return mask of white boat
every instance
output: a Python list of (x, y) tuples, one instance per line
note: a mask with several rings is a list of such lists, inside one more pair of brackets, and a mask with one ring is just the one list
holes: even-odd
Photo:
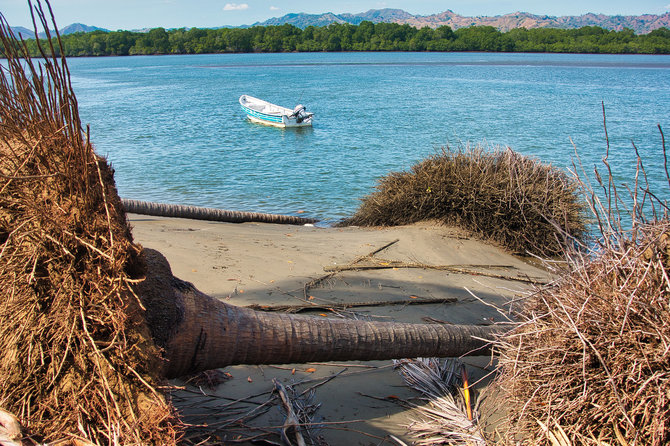
[(301, 104), (297, 105), (294, 109), (285, 108), (248, 95), (243, 95), (238, 99), (242, 108), (252, 122), (279, 127), (300, 127), (312, 125), (313, 113), (307, 112), (305, 107)]

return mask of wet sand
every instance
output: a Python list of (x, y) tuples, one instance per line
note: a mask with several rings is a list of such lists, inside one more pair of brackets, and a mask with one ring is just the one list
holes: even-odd
[[(393, 228), (328, 228), (250, 223), (234, 224), (134, 215), (129, 216), (135, 240), (143, 246), (161, 251), (169, 261), (175, 276), (192, 283), (202, 291), (234, 305), (293, 306), (318, 306), (312, 311), (300, 312), (318, 317), (351, 317), (419, 323), (486, 324), (504, 321), (503, 317), (494, 306), (509, 309), (510, 301), (531, 289), (531, 284), (517, 279), (550, 280), (548, 273), (521, 260), (490, 244), (473, 239), (460, 230), (427, 223)], [(319, 405), (313, 419), (323, 425), (316, 432), (330, 445), (357, 445), (398, 444), (390, 435), (411, 444), (405, 428), (417, 414), (398, 403), (418, 397), (418, 393), (406, 387), (391, 361), (355, 362), (350, 363), (267, 366), (236, 366), (223, 369), (225, 381), (215, 388), (189, 386), (175, 394), (174, 402), (187, 421), (208, 424), (204, 430), (222, 440), (241, 439), (264, 433), (263, 426), (278, 431), (285, 421), (285, 414), (276, 403), (264, 405), (275, 385), (274, 380), (301, 393), (314, 386), (312, 402)], [(473, 383), (490, 373), (490, 357), (464, 358)], [(331, 269), (356, 262), (360, 265), (382, 266), (386, 268), (360, 271), (340, 271), (326, 278)], [(447, 269), (393, 267), (393, 262), (451, 267)], [(336, 306), (347, 303), (374, 304), (338, 311)], [(415, 304), (432, 299), (450, 302)], [(258, 415), (241, 424), (237, 419)], [(371, 257), (360, 259), (385, 246)], [(476, 387), (483, 389), (485, 380)]]

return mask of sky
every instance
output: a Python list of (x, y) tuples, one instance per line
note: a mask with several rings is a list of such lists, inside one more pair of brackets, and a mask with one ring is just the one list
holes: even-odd
[[(427, 15), (439, 13), (449, 9), (458, 14), (466, 16), (494, 16), (518, 11), (550, 16), (579, 15), (590, 12), (617, 15), (662, 14), (670, 10), (670, 0), (564, 0), (560, 1), (516, 0), (451, 0), (295, 0), (50, 0), (59, 29), (74, 22), (114, 30), (128, 30), (161, 27), (165, 28), (238, 26), (251, 24), (290, 13), (301, 13), (318, 14), (327, 12), (340, 13), (358, 13), (372, 9), (393, 8), (402, 9), (412, 14)], [(27, 0), (0, 0), (0, 11), (11, 26), (22, 26), (32, 28)]]

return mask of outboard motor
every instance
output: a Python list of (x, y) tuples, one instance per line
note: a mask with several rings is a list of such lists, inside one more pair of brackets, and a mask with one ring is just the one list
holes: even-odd
[(306, 108), (304, 105), (300, 104), (296, 105), (293, 111), (292, 116), (299, 116), (300, 113), (306, 110)]
[(291, 113), (291, 117), (295, 117), (297, 123), (300, 123), (311, 116), (312, 116), (312, 114), (306, 112), (306, 108), (303, 104), (298, 104), (294, 109), (292, 115)]

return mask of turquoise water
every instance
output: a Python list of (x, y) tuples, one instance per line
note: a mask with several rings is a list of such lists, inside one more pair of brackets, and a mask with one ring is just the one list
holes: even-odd
[[(500, 145), (563, 167), (570, 167), (576, 148), (587, 171), (604, 156), (606, 146), (601, 103), (605, 103), (612, 162), (625, 169), (617, 180), (633, 183), (634, 142), (644, 157), (651, 183), (661, 196), (668, 194), (658, 124), (670, 135), (670, 56), (452, 53), (313, 53), (307, 54), (243, 54), (69, 59), (71, 74), (83, 124), (90, 124), (92, 140), (98, 153), (107, 157), (115, 168), (117, 184), (121, 197), (240, 210), (295, 214), (333, 221), (353, 213), (362, 197), (371, 192), (377, 179), (391, 171), (403, 170), (447, 145), (472, 144)], [(316, 116), (313, 128), (283, 130), (249, 123), (241, 112), (238, 97), (247, 93), (291, 108), (301, 102)]]

